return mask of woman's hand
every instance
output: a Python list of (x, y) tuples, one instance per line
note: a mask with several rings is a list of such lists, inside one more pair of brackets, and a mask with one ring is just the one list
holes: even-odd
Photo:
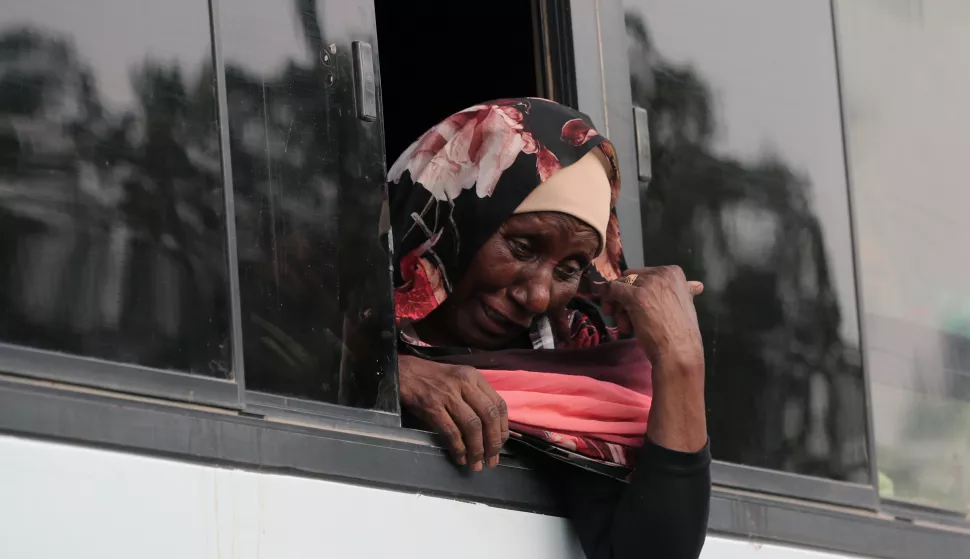
[(634, 333), (653, 365), (653, 400), (649, 417), (647, 435), (654, 443), (669, 449), (685, 452), (697, 452), (705, 446), (707, 437), (704, 397), (704, 351), (693, 299), (704, 290), (701, 282), (689, 282), (680, 267), (659, 267), (630, 270), (625, 277), (609, 284), (603, 297), (605, 311), (615, 317), (621, 330)]
[(505, 402), (474, 367), (441, 364), (402, 354), (399, 358), (400, 394), (402, 405), (425, 422), (437, 433), (443, 437), (456, 462), (461, 465), (469, 464), (471, 471), (481, 471), (484, 464), (491, 468), (498, 465), (500, 449), (509, 436), (508, 414)]
[(703, 347), (693, 299), (703, 291), (703, 284), (695, 281), (688, 281), (680, 268), (674, 266), (629, 270), (623, 279), (609, 283), (603, 298), (604, 310), (615, 318), (621, 331), (634, 333), (654, 365), (664, 359), (676, 358), (703, 362)]

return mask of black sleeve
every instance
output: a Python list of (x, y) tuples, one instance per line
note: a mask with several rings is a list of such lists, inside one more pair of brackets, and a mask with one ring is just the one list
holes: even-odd
[(552, 469), (563, 503), (588, 559), (697, 559), (706, 538), (711, 489), (709, 445), (697, 453), (685, 453), (669, 450), (647, 441), (639, 456), (636, 469), (628, 484), (566, 464), (553, 465)]

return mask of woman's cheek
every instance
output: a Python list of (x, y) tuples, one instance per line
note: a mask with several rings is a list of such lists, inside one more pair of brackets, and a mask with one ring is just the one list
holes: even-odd
[(504, 278), (515, 272), (511, 269), (517, 262), (510, 253), (504, 240), (493, 238), (481, 248), (472, 263), (469, 272), (480, 287), (500, 288), (505, 286), (506, 281)]
[(564, 281), (557, 281), (553, 289), (550, 303), (550, 307), (555, 308), (564, 307), (577, 293), (579, 285), (579, 278), (574, 280)]
[(526, 264), (514, 259), (507, 259), (503, 261), (497, 262), (489, 268), (488, 273), (492, 278), (496, 287), (509, 287), (517, 283), (518, 279), (523, 273)]

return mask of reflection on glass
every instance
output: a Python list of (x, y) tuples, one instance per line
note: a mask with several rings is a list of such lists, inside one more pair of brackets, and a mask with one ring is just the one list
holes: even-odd
[(860, 364), (858, 324), (834, 49), (829, 8), (827, 2), (779, 2), (775, 0), (625, 0), (633, 104), (648, 109), (654, 177), (642, 199), (645, 257), (648, 265), (679, 264), (691, 278), (703, 280), (708, 288), (696, 302), (706, 346), (708, 413), (714, 457), (729, 462), (848, 481), (868, 482), (871, 476), (867, 450), (864, 380)]
[(224, 378), (230, 377), (226, 274), (222, 217), (222, 184), (213, 87), (208, 9), (204, 1), (188, 0), (151, 1), (147, 0), (5, 0), (0, 16), (0, 341)]
[(233, 3), (221, 11), (220, 28), (226, 64), (231, 154), (241, 291), (246, 384), (249, 389), (345, 405), (395, 412), (398, 406), (392, 378), (382, 382), (393, 369), (394, 341), (388, 256), (379, 239), (378, 219), (383, 198), (384, 167), (380, 123), (364, 123), (355, 117), (351, 40), (374, 41), (373, 6), (363, 2), (358, 9), (348, 9), (347, 2), (300, 0), (283, 4), (254, 1)]
[(837, 0), (836, 11), (851, 185), (853, 190), (864, 301), (868, 366), (870, 370), (878, 467), (882, 495), (970, 513), (970, 260), (967, 256), (970, 243), (970, 197), (965, 163), (970, 147), (970, 3), (961, 0), (884, 1), (880, 0)]

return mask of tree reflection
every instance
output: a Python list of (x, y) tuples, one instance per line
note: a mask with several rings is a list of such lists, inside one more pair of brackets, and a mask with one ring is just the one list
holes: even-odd
[(229, 371), (224, 241), (221, 217), (222, 186), (211, 68), (207, 63), (193, 80), (179, 64), (146, 60), (130, 72), (134, 105), (108, 108), (100, 97), (94, 72), (66, 37), (23, 27), (0, 32), (0, 231), (0, 261), (6, 273), (0, 283), (0, 337), (5, 341), (207, 375), (226, 376)]
[[(305, 52), (287, 51), (288, 41), (269, 42), (265, 49), (283, 48), (270, 68), (253, 69), (252, 51), (234, 52), (233, 19), (253, 15), (232, 10), (222, 13), (229, 144), (221, 147), (210, 53), (203, 53), (201, 69), (133, 52), (128, 91), (99, 91), (97, 78), (113, 60), (88, 60), (74, 48), (74, 36), (13, 27), (0, 33), (0, 259), (7, 274), (0, 274), (0, 341), (210, 375), (228, 376), (230, 367), (222, 147), (231, 159), (238, 249), (247, 384), (249, 388), (372, 408), (383, 373), (391, 369), (394, 343), (379, 326), (392, 324), (387, 256), (376, 232), (384, 179), (379, 125), (363, 126), (353, 115), (353, 85), (349, 37), (341, 24), (326, 26), (318, 0), (293, 0), (288, 7)], [(397, 405), (395, 398), (376, 404), (393, 412)]]
[(668, 63), (654, 46), (642, 17), (628, 12), (626, 22), (634, 104), (646, 108), (650, 116), (653, 179), (643, 199), (645, 259), (648, 265), (679, 264), (689, 276), (704, 280), (709, 290), (696, 302), (706, 344), (710, 430), (716, 459), (843, 480), (868, 481), (864, 387), (858, 347), (847, 345), (840, 335), (842, 317), (828, 264), (822, 228), (811, 207), (809, 182), (778, 159), (751, 164), (715, 154), (711, 146), (716, 124), (709, 89), (693, 69)]
[[(377, 221), (382, 198), (383, 166), (379, 126), (364, 126), (355, 117), (349, 41), (319, 16), (324, 6), (316, 0), (292, 0), (292, 17), (302, 41), (302, 52), (279, 51), (279, 62), (269, 70), (256, 71), (229, 47), (225, 48), (229, 122), (239, 255), (247, 385), (257, 390), (360, 407), (396, 410), (397, 401), (376, 402), (377, 386), (393, 352), (393, 340), (382, 339), (382, 332), (358, 328), (366, 307), (372, 310), (390, 303), (386, 253), (378, 242)], [(392, 324), (390, 316), (381, 317), (374, 310), (370, 324)]]

